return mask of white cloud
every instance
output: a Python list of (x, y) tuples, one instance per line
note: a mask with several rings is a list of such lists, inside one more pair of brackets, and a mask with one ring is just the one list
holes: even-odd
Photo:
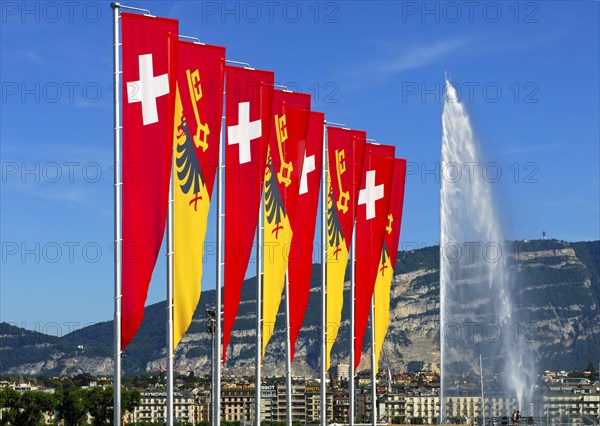
[(374, 67), (376, 71), (390, 73), (423, 67), (434, 63), (471, 43), (467, 38), (454, 38), (456, 39), (443, 40), (427, 45), (414, 46), (408, 49), (400, 49), (397, 56), (383, 64)]

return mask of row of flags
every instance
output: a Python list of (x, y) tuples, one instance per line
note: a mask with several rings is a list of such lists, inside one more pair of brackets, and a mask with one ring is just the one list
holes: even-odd
[[(375, 303), (375, 348), (378, 361), (389, 321), (390, 289), (400, 233), (406, 169), (406, 160), (395, 158), (395, 147), (367, 142), (366, 132), (326, 126), (324, 113), (312, 111), (310, 95), (275, 89), (274, 72), (225, 65), (225, 48), (179, 40), (178, 20), (122, 13), (123, 122), (122, 287), (122, 349), (128, 345), (141, 324), (149, 284), (165, 229), (171, 183), (173, 196), (173, 251), (174, 265), (173, 304), (173, 350), (179, 344), (191, 322), (200, 298), (204, 242), (223, 133), (225, 158), (223, 362), (225, 362), (260, 213), (264, 214), (263, 337), (263, 357), (272, 334), (287, 275), (289, 286), (291, 358), (308, 303), (312, 265), (312, 253), (321, 180), (327, 178), (327, 352), (326, 366), (340, 326), (344, 284), (353, 231), (355, 235), (356, 282), (355, 287), (355, 352), (358, 365), (373, 296)], [(223, 93), (225, 93), (225, 129), (222, 129)], [(325, 132), (327, 139), (327, 158), (322, 158)], [(326, 160), (328, 176), (322, 176)]]

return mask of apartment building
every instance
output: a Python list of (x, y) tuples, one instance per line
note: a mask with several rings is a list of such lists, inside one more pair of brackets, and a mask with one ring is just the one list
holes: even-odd
[[(141, 405), (135, 408), (133, 413), (127, 413), (125, 416), (125, 422), (164, 422), (166, 418), (166, 392), (158, 391), (143, 391), (141, 394)], [(173, 406), (173, 412), (175, 420), (179, 422), (188, 422), (195, 423), (198, 419), (198, 405), (192, 392), (183, 391), (185, 392), (175, 392), (173, 396), (174, 405)]]

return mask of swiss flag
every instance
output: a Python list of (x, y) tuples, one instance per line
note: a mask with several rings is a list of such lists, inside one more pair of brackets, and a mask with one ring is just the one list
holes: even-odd
[(355, 251), (356, 255), (355, 306), (354, 342), (355, 358), (354, 370), (359, 366), (362, 349), (363, 340), (368, 320), (372, 296), (377, 276), (383, 243), (391, 191), (395, 148), (392, 146), (367, 144), (365, 151), (362, 179), (358, 196), (356, 216), (356, 244)]
[(224, 309), (223, 314), (223, 363), (226, 359), (226, 353), (240, 302), (242, 286), (250, 257), (258, 219), (270, 127), (274, 80), (274, 72), (225, 66), (226, 86), (226, 126), (225, 165), (227, 173), (225, 185)]
[(294, 358), (295, 343), (301, 329), (309, 299), (313, 258), (313, 247), (321, 182), (323, 161), (324, 113), (311, 111), (309, 116), (308, 131), (306, 139), (306, 148), (302, 165), (296, 215), (288, 266), (290, 309), (290, 348), (291, 362)]
[(127, 346), (137, 331), (142, 320), (148, 288), (165, 229), (172, 156), (176, 70), (178, 37), (178, 20), (125, 13), (121, 13), (122, 25), (122, 62), (123, 94), (122, 99), (123, 121), (122, 171), (123, 175), (122, 198), (122, 236), (122, 349)]

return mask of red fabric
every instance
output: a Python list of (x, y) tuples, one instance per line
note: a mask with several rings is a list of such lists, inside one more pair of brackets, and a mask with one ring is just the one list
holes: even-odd
[[(390, 199), (395, 149), (391, 146), (367, 144), (362, 175), (361, 192), (372, 183), (382, 191), (376, 197), (381, 197), (365, 204), (360, 199), (360, 191), (356, 215), (356, 249), (355, 316), (354, 330), (355, 371), (360, 362), (363, 340), (370, 312), (371, 300), (380, 263), (382, 249)], [(370, 219), (368, 205), (374, 206), (373, 215)], [(375, 178), (374, 182), (368, 179), (369, 173)]]
[(291, 358), (293, 362), (295, 350), (295, 344), (303, 322), (309, 299), (313, 257), (313, 247), (316, 221), (318, 216), (317, 211), (322, 174), (323, 158), (322, 154), (324, 130), (324, 114), (319, 112), (311, 112), (310, 114), (306, 144), (306, 160), (314, 155), (314, 168), (307, 169), (306, 176), (306, 192), (298, 194), (297, 214), (293, 227), (294, 231), (290, 253), (288, 269), (289, 292), (290, 298), (290, 341)]
[(275, 123), (276, 117), (287, 116), (286, 124), (283, 131), (287, 133), (287, 140), (282, 144), (284, 161), (292, 166), (289, 172), (290, 182), (288, 186), (278, 180), (278, 186), (290, 224), (293, 230), (297, 202), (306, 143), (306, 138), (311, 101), (311, 97), (307, 94), (275, 90), (273, 96), (271, 127), (269, 142), (270, 152), (274, 173), (282, 172), (287, 178), (287, 170), (282, 170), (277, 137), (277, 127)]
[[(241, 295), (241, 291), (252, 248), (258, 218), (266, 157), (268, 139), (270, 131), (274, 76), (272, 72), (239, 68), (226, 66), (226, 157), (225, 208), (224, 288), (223, 363), (226, 359), (226, 352), (237, 313)], [(239, 111), (248, 108), (250, 123), (260, 120), (260, 124), (253, 126), (251, 134), (257, 136), (252, 139), (247, 150), (239, 142), (238, 126), (240, 122)]]
[[(122, 201), (122, 225), (123, 239), (122, 262), (122, 349), (127, 346), (137, 331), (142, 321), (148, 288), (163, 236), (166, 220), (172, 153), (178, 26), (177, 20), (122, 13), (122, 62), (123, 94), (122, 98), (123, 124), (122, 168), (123, 172)], [(163, 90), (149, 102), (142, 102), (140, 89), (149, 89), (148, 85), (131, 83), (141, 81), (140, 70), (141, 55), (151, 55), (152, 77), (167, 76), (161, 81)], [(147, 113), (154, 108), (155, 114)]]
[(388, 250), (392, 265), (395, 265), (400, 237), (403, 210), (405, 186), (406, 174), (406, 160), (395, 158), (392, 181), (392, 191), (390, 199), (388, 213), (393, 216), (393, 220), (390, 233), (385, 232), (385, 244)]
[[(194, 140), (195, 149), (208, 195), (212, 198), (212, 194), (217, 169), (222, 120), (225, 60), (225, 48), (220, 46), (204, 45), (179, 40), (177, 77), (182, 105), (189, 133)], [(189, 88), (190, 81), (194, 85), (198, 76), (202, 84), (201, 97), (197, 100), (193, 100)], [(198, 126), (194, 117), (197, 110), (201, 123), (208, 126), (209, 132), (205, 135), (203, 129), (198, 133)], [(176, 122), (180, 124), (180, 117), (175, 117)], [(178, 131), (183, 132), (183, 128), (179, 124)], [(199, 71), (199, 75), (194, 73), (195, 69)], [(192, 105), (196, 103), (196, 111)]]
[[(349, 251), (352, 238), (356, 206), (361, 177), (365, 147), (366, 132), (330, 127), (327, 129), (328, 141), (328, 163), (331, 186), (331, 192), (327, 195), (333, 199), (340, 221), (343, 236)], [(338, 174), (337, 162), (336, 157), (340, 158), (340, 165), (345, 168), (345, 172)], [(342, 192), (346, 193), (350, 197), (347, 201)], [(340, 205), (348, 208), (340, 209)]]

